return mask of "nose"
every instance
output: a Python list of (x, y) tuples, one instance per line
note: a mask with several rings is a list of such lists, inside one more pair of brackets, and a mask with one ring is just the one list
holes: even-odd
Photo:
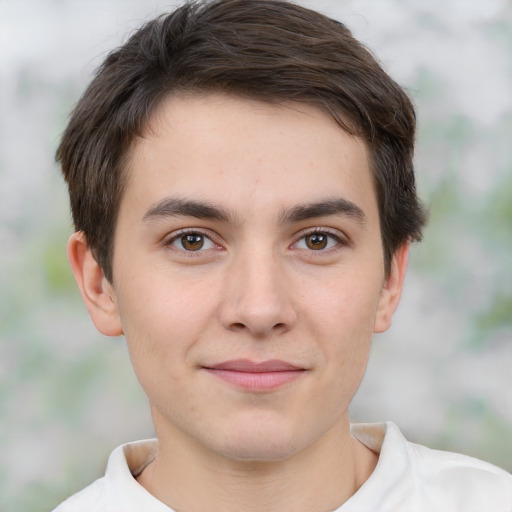
[(297, 313), (292, 300), (290, 283), (283, 268), (272, 254), (256, 253), (241, 255), (231, 263), (226, 279), (220, 315), (223, 327), (231, 331), (246, 332), (255, 337), (263, 338), (268, 336), (281, 334), (291, 330), (297, 319)]

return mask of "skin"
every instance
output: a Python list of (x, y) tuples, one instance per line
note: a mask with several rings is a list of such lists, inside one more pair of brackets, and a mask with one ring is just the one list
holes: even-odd
[[(138, 478), (139, 483), (174, 510), (204, 511), (216, 504), (215, 510), (260, 510), (329, 511), (341, 505), (368, 479), (377, 462), (377, 456), (352, 437), (349, 428), (348, 406), (361, 381), (368, 358), (373, 333), (387, 330), (399, 301), (407, 264), (408, 243), (395, 252), (389, 276), (385, 275), (377, 204), (364, 143), (343, 131), (326, 113), (312, 106), (290, 103), (276, 105), (248, 99), (211, 94), (202, 96), (171, 96), (158, 108), (143, 138), (135, 140), (129, 160), (127, 185), (121, 203), (114, 243), (113, 284), (106, 281), (81, 232), (73, 234), (67, 251), (79, 287), (96, 327), (106, 335), (125, 334), (136, 375), (148, 396), (159, 444), (158, 456)], [(207, 369), (233, 359), (254, 362), (281, 360), (301, 370), (291, 381), (270, 389), (239, 387)]]

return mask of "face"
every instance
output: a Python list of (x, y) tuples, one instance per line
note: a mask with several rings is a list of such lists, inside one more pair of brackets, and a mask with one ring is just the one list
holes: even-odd
[(339, 128), (330, 116), (311, 106), (292, 103), (277, 105), (219, 95), (168, 98), (156, 114), (144, 137), (137, 140), (130, 155), (127, 184), (121, 204), (115, 237), (112, 288), (104, 284), (113, 302), (109, 313), (90, 312), (98, 327), (105, 332), (124, 331), (137, 377), (148, 396), (159, 438), (180, 438), (184, 443), (236, 460), (282, 460), (348, 427), (347, 408), (363, 376), (373, 332), (387, 329), (399, 296), (401, 260), (394, 263), (390, 278), (385, 277), (377, 205), (364, 144)]

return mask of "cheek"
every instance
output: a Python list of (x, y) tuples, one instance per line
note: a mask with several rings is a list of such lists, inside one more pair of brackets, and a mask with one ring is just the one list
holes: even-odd
[[(211, 312), (215, 307), (215, 290), (218, 289), (211, 281), (200, 276), (195, 279), (183, 275), (183, 273), (171, 272), (154, 268), (146, 272), (139, 272), (135, 275), (125, 277), (128, 286), (120, 290), (118, 304), (125, 332), (132, 330), (142, 331), (150, 339), (149, 333), (160, 333), (164, 336), (175, 336), (180, 330), (193, 331), (195, 327), (200, 328), (200, 322), (211, 316)], [(154, 337), (156, 342), (162, 336), (160, 335)]]
[(379, 274), (372, 278), (366, 273), (351, 272), (328, 275), (320, 280), (313, 280), (303, 281), (302, 286), (300, 307), (305, 315), (317, 320), (317, 328), (323, 330), (323, 328), (337, 331), (343, 333), (359, 331), (372, 334), (381, 292), (381, 279)]
[(350, 381), (359, 379), (364, 372), (371, 346), (380, 292), (379, 279), (375, 279), (370, 282), (357, 275), (352, 275), (326, 281), (322, 287), (316, 287), (303, 294), (303, 301), (301, 307), (305, 321), (309, 326), (310, 335), (315, 339), (323, 354), (325, 365), (331, 368), (335, 375), (351, 376)]
[(178, 379), (181, 372), (186, 370), (187, 356), (190, 350), (197, 342), (206, 329), (206, 325), (216, 309), (210, 291), (216, 287), (206, 287), (189, 282), (187, 286), (181, 286), (178, 278), (166, 279), (165, 274), (159, 274), (156, 280), (146, 273), (144, 279), (132, 278), (128, 287), (117, 294), (119, 311), (125, 336), (135, 372), (144, 388), (151, 387), (161, 384), (163, 380), (171, 381)]

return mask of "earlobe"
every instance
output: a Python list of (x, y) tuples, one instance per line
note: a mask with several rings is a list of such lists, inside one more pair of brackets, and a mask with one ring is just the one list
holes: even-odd
[(392, 321), (392, 317), (398, 306), (402, 291), (407, 267), (410, 243), (406, 242), (394, 254), (391, 264), (391, 269), (380, 295), (376, 317), (375, 321), (374, 332), (379, 333), (386, 331), (390, 326)]
[(84, 233), (79, 231), (72, 234), (68, 240), (67, 249), (68, 258), (76, 281), (80, 290), (83, 300), (94, 324), (101, 333), (108, 336), (117, 336), (123, 334), (122, 327), (118, 310), (116, 297), (112, 286), (105, 277), (101, 268), (95, 259), (85, 237)]

